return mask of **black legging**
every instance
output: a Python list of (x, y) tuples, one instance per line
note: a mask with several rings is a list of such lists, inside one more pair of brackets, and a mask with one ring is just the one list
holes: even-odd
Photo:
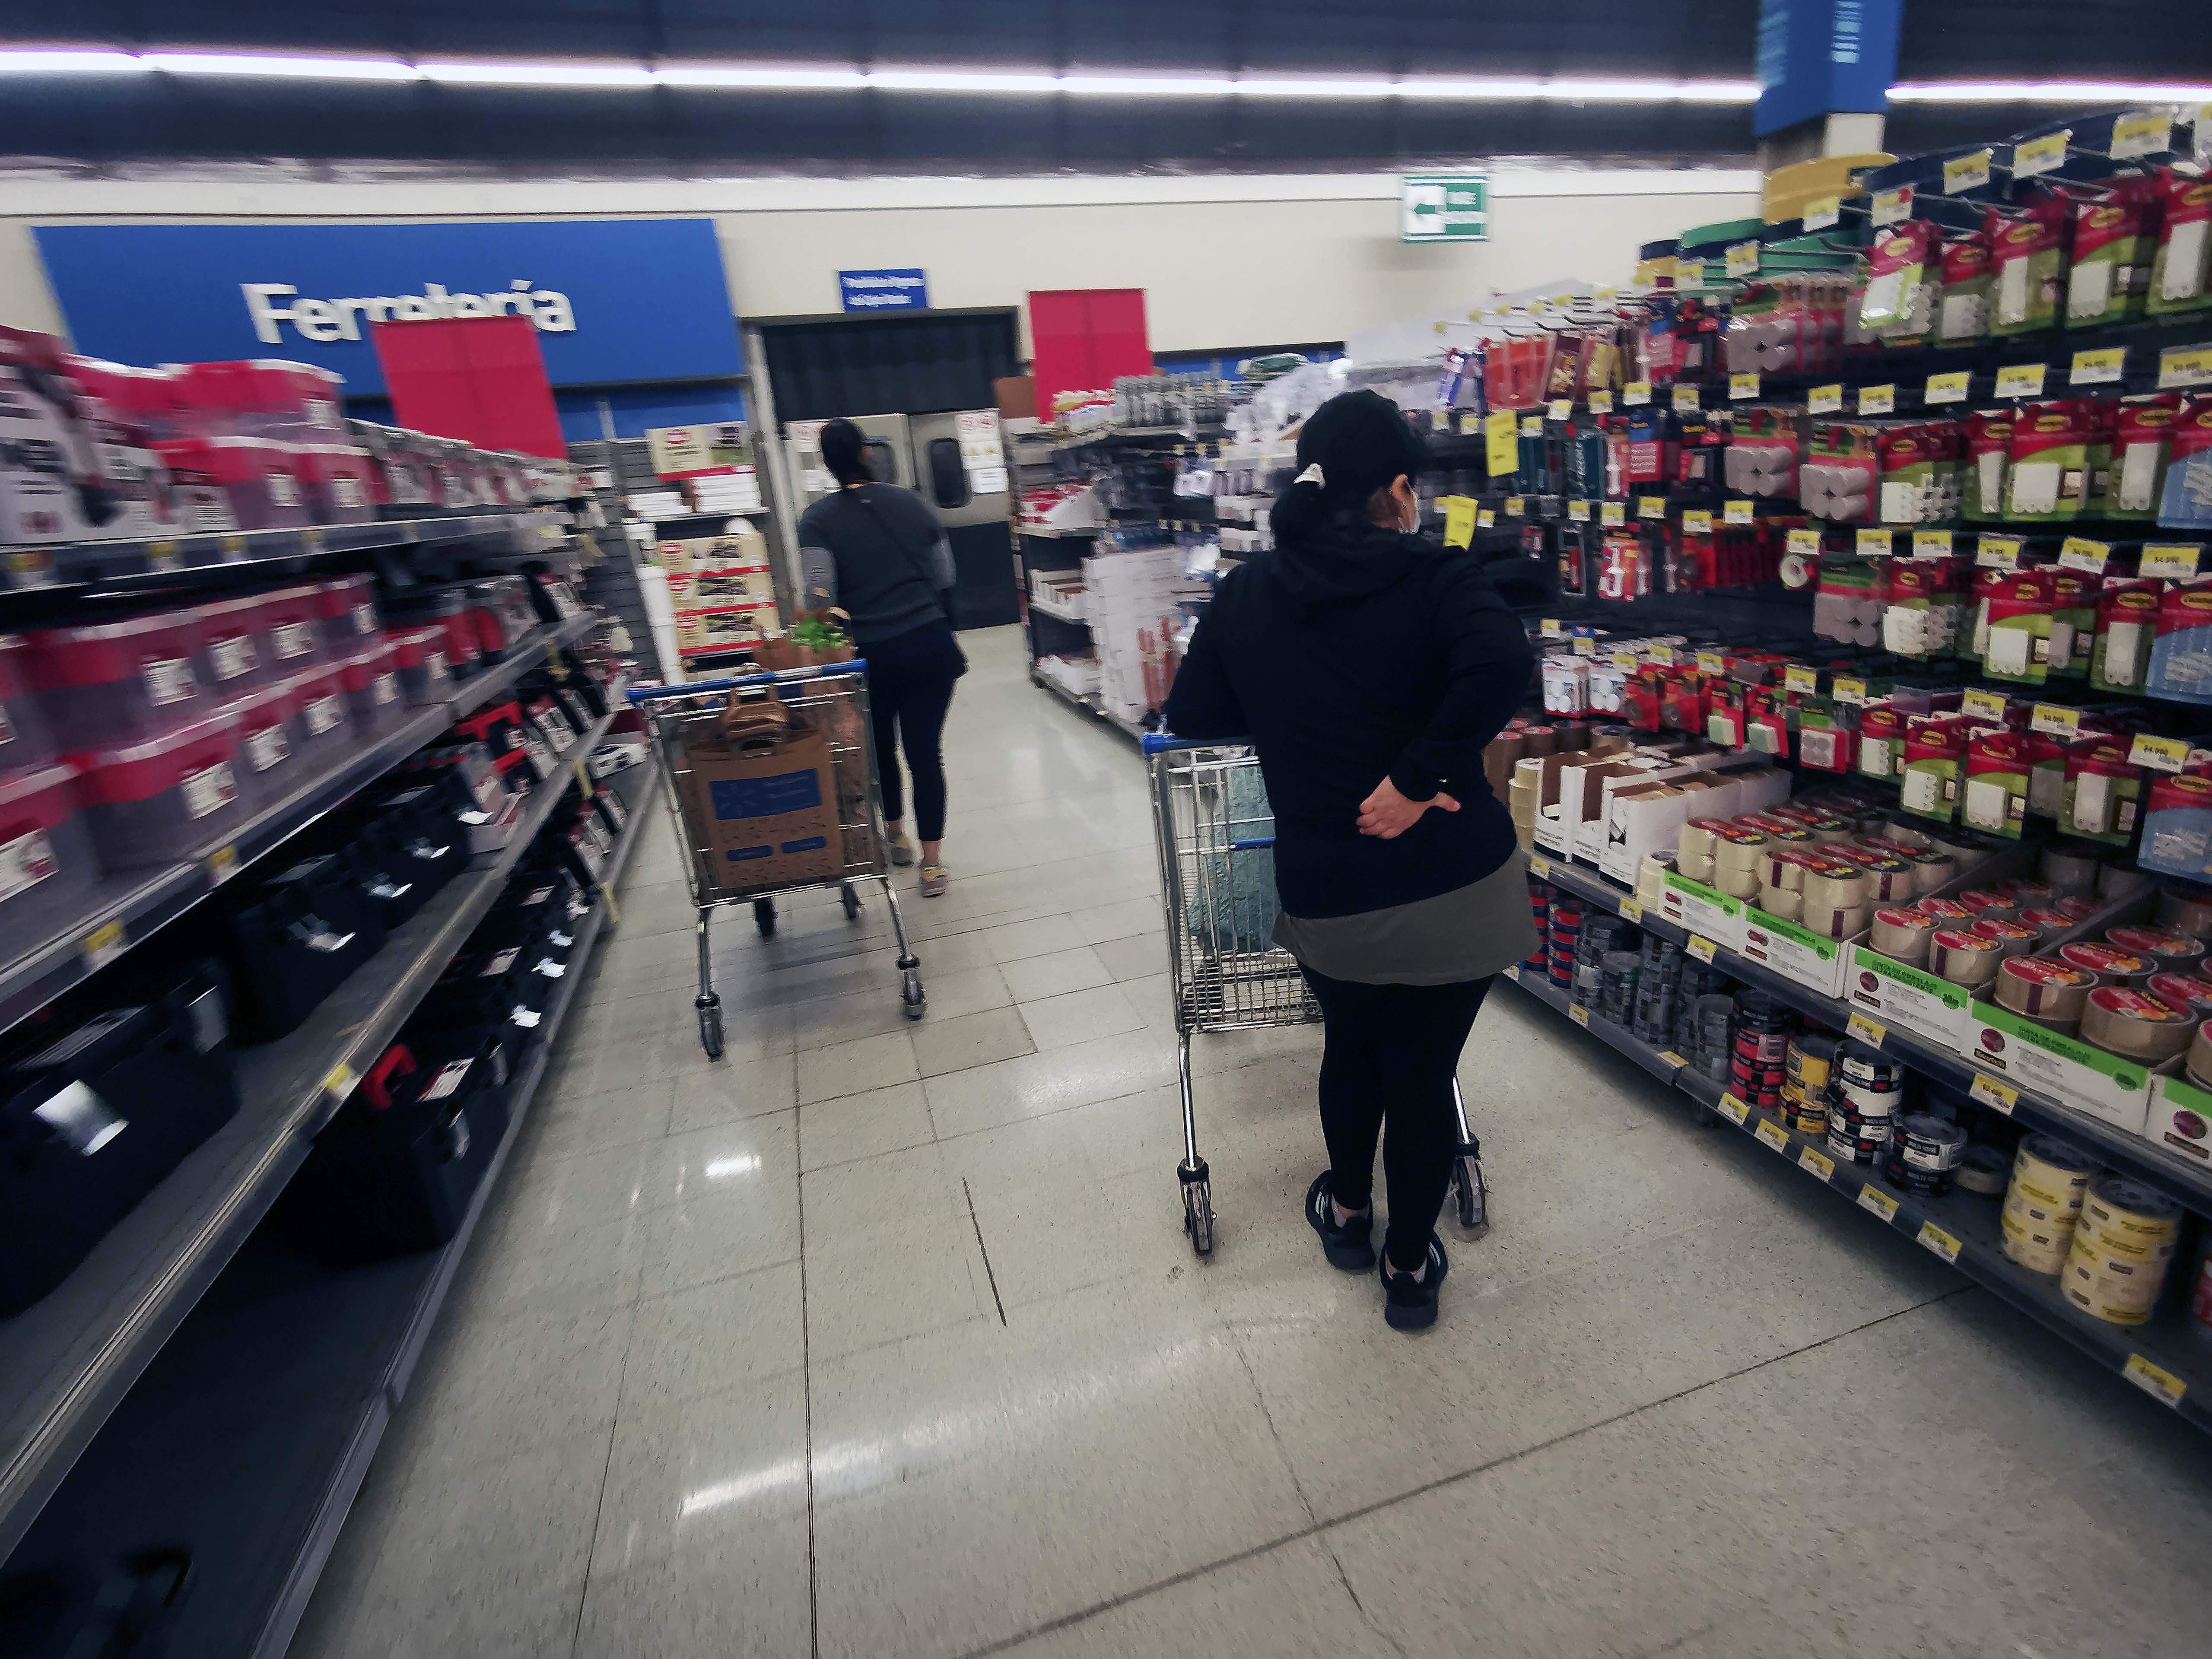
[(895, 821), (903, 817), (903, 799), (896, 750), (902, 744), (913, 780), (917, 838), (925, 842), (942, 840), (946, 807), (946, 787), (941, 757), (941, 735), (954, 688), (965, 663), (947, 623), (940, 620), (864, 647), (877, 762), (884, 817)]
[(1433, 986), (1380, 985), (1334, 980), (1309, 968), (1303, 970), (1324, 1012), (1325, 1048), (1319, 1079), (1320, 1107), (1335, 1201), (1349, 1211), (1369, 1203), (1377, 1139), (1387, 1119), (1389, 1128), (1382, 1149), (1390, 1210), (1383, 1248), (1394, 1267), (1411, 1272), (1419, 1268), (1449, 1187), (1452, 1161), (1460, 1148), (1449, 1087), (1462, 1049), (1492, 978)]

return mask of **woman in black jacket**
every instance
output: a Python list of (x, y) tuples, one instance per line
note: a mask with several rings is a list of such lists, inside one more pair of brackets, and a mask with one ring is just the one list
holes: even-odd
[(1382, 1271), (1388, 1322), (1401, 1329), (1431, 1325), (1448, 1261), (1434, 1229), (1459, 1146), (1450, 1090), (1459, 1055), (1493, 975), (1535, 948), (1523, 868), (1507, 811), (1489, 790), (1480, 756), (1516, 708), (1534, 666), (1527, 635), (1472, 555), (1420, 538), (1413, 486), (1425, 449), (1396, 404), (1370, 391), (1332, 398), (1305, 422), (1296, 455), (1303, 471), (1271, 514), (1276, 546), (1225, 575), (1195, 631), (1163, 713), (1165, 727), (1181, 738), (1250, 738), (1275, 817), (1275, 870), (1281, 910), (1273, 937), (1296, 957), (1324, 1012), (1326, 1037), (1318, 1091), (1330, 1166), (1310, 1188), (1305, 1210), (1333, 1265), (1355, 1272), (1374, 1266), (1370, 1185), (1377, 1139), (1387, 1121), (1383, 1154), (1390, 1209)]

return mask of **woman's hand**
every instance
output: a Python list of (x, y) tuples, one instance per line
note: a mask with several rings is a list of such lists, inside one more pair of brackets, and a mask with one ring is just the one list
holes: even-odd
[(1440, 791), (1427, 801), (1410, 801), (1387, 776), (1361, 805), (1358, 824), (1360, 833), (1389, 840), (1398, 836), (1412, 827), (1431, 808), (1456, 813), (1461, 805), (1455, 798)]

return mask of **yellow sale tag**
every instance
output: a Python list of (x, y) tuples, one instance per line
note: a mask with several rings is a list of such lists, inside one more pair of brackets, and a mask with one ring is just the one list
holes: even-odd
[(1471, 544), (1474, 526), (1475, 504), (1472, 498), (1462, 495), (1450, 495), (1443, 501), (1445, 520), (1443, 540), (1446, 547), (1467, 547)]
[(1863, 706), (1867, 699), (1866, 684), (1863, 679), (1839, 677), (1832, 680), (1831, 695), (1837, 702)]
[(1753, 240), (1729, 245), (1724, 254), (1724, 269), (1726, 276), (1731, 279), (1743, 279), (1756, 276), (1759, 267), (1759, 243)]
[(1728, 670), (1723, 653), (1704, 651), (1697, 653), (1696, 660), (1698, 668), (1704, 672), (1714, 675), (1724, 675)]
[(1509, 410), (1492, 412), (1485, 422), (1486, 457), (1486, 471), (1492, 477), (1516, 472), (1518, 465), (1517, 422), (1513, 412)]
[(125, 942), (125, 929), (120, 921), (110, 921), (86, 935), (82, 947), (85, 972), (94, 972), (121, 953)]
[(208, 856), (207, 866), (212, 882), (220, 884), (235, 872), (239, 861), (237, 850), (234, 845), (227, 845), (218, 848)]
[(2076, 709), (2054, 705), (2038, 703), (2032, 708), (2031, 730), (2035, 732), (2070, 739), (2079, 736), (2080, 713)]
[(1727, 526), (1752, 526), (1755, 521), (1755, 504), (1747, 498), (1724, 501), (1723, 520)]
[(1863, 415), (1885, 414), (1893, 412), (1895, 403), (1895, 386), (1892, 384), (1863, 388), (1858, 392), (1856, 411)]
[(1825, 1181), (1832, 1179), (1835, 1167), (1832, 1158), (1808, 1146), (1801, 1151), (1796, 1161), (1801, 1168)]
[(2007, 570), (2017, 569), (2021, 544), (2018, 538), (1982, 535), (1978, 539), (1976, 562), (1978, 567)]
[(2189, 580), (2197, 575), (2202, 547), (2195, 544), (2147, 544), (2142, 550), (2138, 574), (2143, 577), (2172, 580)]
[[(1443, 433), (1448, 429), (1449, 419), (1448, 411), (1439, 408), (1430, 410), (1431, 430)], [(1440, 323), (1437, 325), (1439, 331), (1443, 331), (1444, 325)]]
[(1978, 1103), (2009, 1115), (2014, 1112), (2018, 1098), (2018, 1090), (2013, 1086), (1977, 1072), (1969, 1091), (1970, 1098)]
[(1621, 400), (1624, 406), (1648, 405), (1650, 402), (1652, 388), (1649, 381), (1632, 381), (1624, 385), (1621, 392)]
[(2178, 1407), (2186, 1390), (2186, 1385), (2181, 1379), (2137, 1353), (2131, 1353), (2124, 1368), (2123, 1375), (2130, 1381), (2172, 1407)]
[(1701, 408), (1701, 395), (1698, 386), (1688, 385), (1678, 385), (1673, 388), (1671, 400), (1673, 409), (1678, 412), (1698, 412)]
[(1626, 523), (1626, 504), (1618, 501), (1606, 501), (1601, 504), (1601, 522), (1607, 526), (1620, 526)]
[(1912, 551), (1915, 557), (1927, 558), (1949, 556), (1954, 550), (1953, 532), (1947, 530), (1918, 530), (1912, 532)]
[(1932, 374), (1926, 380), (1925, 401), (1932, 404), (1960, 402), (1966, 398), (1970, 377), (1967, 371), (1960, 370)]
[(1678, 1071), (1686, 1067), (1688, 1063), (1685, 1057), (1672, 1050), (1658, 1051), (1657, 1057), (1666, 1063), (1671, 1067)]
[(1887, 1220), (1893, 1221), (1899, 1207), (1897, 1200), (1870, 1182), (1863, 1185), (1857, 1200), (1859, 1206)]
[(2094, 574), (2101, 574), (2110, 555), (2109, 544), (2076, 537), (2067, 537), (2063, 543), (2058, 562), (2062, 568)]
[(157, 572), (165, 572), (174, 569), (179, 562), (179, 552), (174, 542), (167, 540), (156, 540), (145, 543), (145, 554), (149, 568)]
[(1879, 1049), (1887, 1034), (1886, 1025), (1861, 1013), (1854, 1012), (1848, 1018), (1846, 1030), (1847, 1036)]
[(2172, 347), (2160, 352), (2158, 389), (2191, 388), (2212, 382), (2212, 347)]
[(2097, 384), (2117, 383), (2123, 378), (2125, 354), (2124, 346), (2080, 351), (2073, 355), (2069, 381), (2073, 387)]
[(1633, 670), (1639, 666), (1640, 661), (1637, 653), (1632, 650), (1613, 652), (1612, 660), (1614, 666), (1628, 670)]
[(2168, 773), (2179, 774), (2187, 763), (2191, 746), (2185, 740), (2140, 733), (2133, 738), (2128, 763)]
[(1801, 665), (1787, 665), (1784, 668), (1784, 683), (1786, 690), (1809, 695), (1817, 694), (1819, 687), (1818, 670)]
[(1458, 434), (1462, 436), (1475, 436), (1481, 433), (1485, 417), (1471, 410), (1461, 412), (1458, 422)]
[(1731, 1092), (1724, 1092), (1717, 1105), (1718, 1111), (1741, 1127), (1750, 1112), (1746, 1103)]
[(1834, 414), (1842, 411), (1844, 389), (1841, 383), (1813, 387), (1808, 393), (1808, 410), (1812, 415)]
[(1622, 900), (1617, 907), (1619, 914), (1625, 919), (1633, 922), (1641, 922), (1644, 912), (1642, 905), (1635, 900)]
[(1488, 507), (1481, 507), (1477, 511), (1476, 520), (1478, 528), (1495, 528), (1497, 514), (1495, 509)]
[(1690, 508), (1684, 510), (1681, 518), (1682, 530), (1686, 534), (1710, 534), (1714, 525), (1711, 509)]
[(1997, 372), (1994, 393), (1999, 398), (2039, 398), (2042, 396), (2046, 374), (2046, 364), (2039, 362), (2006, 366)]
[(1571, 641), (1572, 650), (1575, 654), (1586, 657), (1595, 657), (1596, 651), (1595, 641), (1588, 636), (1577, 635)]
[(1525, 499), (1519, 496), (1506, 497), (1504, 509), (1508, 516), (1517, 517), (1525, 516)]
[(1571, 1020), (1581, 1026), (1588, 1027), (1589, 1020), (1589, 1014), (1587, 1006), (1581, 1005), (1571, 1005), (1568, 1012)]
[(1528, 863), (1529, 872), (1540, 878), (1549, 878), (1553, 872), (1550, 860), (1540, 855), (1531, 855)]
[(1613, 410), (1613, 394), (1610, 390), (1600, 388), (1589, 392), (1586, 400), (1589, 410), (1594, 413), (1608, 413)]
[(1942, 162), (1943, 188), (1945, 195), (1955, 195), (1968, 190), (1987, 185), (1990, 181), (1991, 151), (1985, 149)]
[(1771, 1150), (1786, 1154), (1790, 1149), (1790, 1142), (1787, 1133), (1771, 1121), (1761, 1119), (1753, 1132), (1754, 1137)]
[(1554, 422), (1567, 422), (1572, 419), (1573, 409), (1572, 400), (1561, 398), (1552, 400), (1547, 408), (1547, 418)]
[(1870, 217), (1873, 224), (1878, 228), (1902, 221), (1910, 215), (1913, 191), (1911, 186), (1903, 186), (1896, 189), (1877, 192), (1873, 196)]
[(217, 544), (225, 562), (244, 558), (246, 544), (242, 535), (228, 534), (222, 537)]
[(1925, 1221), (1917, 1233), (1917, 1242), (1948, 1262), (1955, 1262), (1961, 1248), (1960, 1241), (1932, 1221)]
[(1856, 532), (1855, 544), (1857, 555), (1863, 557), (1888, 556), (1894, 551), (1893, 532), (1881, 528), (1862, 528)]
[(1618, 290), (1612, 287), (1599, 287), (1594, 292), (1593, 298), (1600, 302), (1617, 299)]
[(342, 1101), (349, 1094), (356, 1080), (356, 1075), (349, 1065), (340, 1062), (329, 1072), (323, 1081), (323, 1087), (325, 1092)]
[(1732, 401), (1756, 399), (1760, 393), (1760, 377), (1756, 372), (1732, 374), (1729, 378), (1729, 397)]
[(1840, 221), (1840, 198), (1835, 195), (1814, 199), (1805, 204), (1802, 217), (1802, 228), (1808, 232), (1834, 227)]
[(1522, 981), (1522, 971), (1519, 964), (1507, 966), (1503, 971), (1505, 976), (1517, 983)]
[(1786, 546), (1789, 552), (1808, 557), (1819, 557), (1822, 550), (1820, 532), (1809, 526), (1790, 529), (1786, 534)]
[(1666, 515), (1667, 502), (1664, 497), (1644, 496), (1638, 499), (1638, 516), (1641, 520), (1663, 520)]
[(2014, 145), (2011, 168), (2016, 177), (2033, 177), (2053, 171), (2064, 162), (2071, 129), (2066, 129)]
[(1564, 631), (1559, 620), (1554, 618), (1542, 618), (1540, 623), (1540, 634), (1542, 638), (1551, 640), (1564, 637)]
[(309, 554), (319, 553), (323, 550), (325, 544), (323, 532), (319, 527), (310, 526), (302, 529), (301, 534), (302, 552)]
[(2002, 726), (2007, 720), (2007, 698), (2002, 695), (1979, 689), (1969, 689), (1962, 694), (1961, 712), (1967, 719)]
[(2130, 159), (2153, 154), (2170, 147), (2170, 118), (2163, 112), (2120, 118), (2115, 121), (2109, 154), (2113, 160)]
[(1571, 521), (1587, 524), (1591, 519), (1590, 504), (1587, 499), (1572, 499), (1567, 502), (1567, 514)]
[(1703, 963), (1709, 964), (1712, 963), (1718, 948), (1715, 942), (1702, 936), (1692, 934), (1684, 949), (1686, 954)]

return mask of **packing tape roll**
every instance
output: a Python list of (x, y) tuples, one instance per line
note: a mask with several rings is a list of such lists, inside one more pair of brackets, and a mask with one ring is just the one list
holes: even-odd
[(1869, 878), (1870, 900), (1877, 905), (1897, 905), (1907, 902), (1917, 893), (1917, 868), (1908, 860), (1890, 855), (1863, 855), (1855, 860)]
[(2129, 896), (2150, 886), (2150, 878), (2142, 872), (2115, 863), (2101, 864), (2096, 880), (2095, 890), (2099, 897), (2108, 900)]
[(2157, 912), (2160, 925), (2201, 939), (2212, 939), (2212, 890), (2191, 886), (2168, 889), (2160, 894)]
[(1936, 919), (1944, 926), (1965, 927), (1974, 919), (1963, 905), (1950, 898), (1929, 896), (1915, 900), (1914, 908)]
[(2152, 995), (2203, 1018), (2212, 1015), (2212, 980), (2194, 973), (2167, 971), (2152, 974), (2143, 988)]
[(2083, 894), (2092, 890), (2102, 864), (2094, 854), (2053, 847), (2044, 850), (2038, 866), (2044, 879), (2063, 894)]
[(1559, 751), (1559, 733), (1557, 728), (1550, 726), (1540, 726), (1525, 728), (1522, 734), (1524, 744), (1524, 758), (1548, 757)]
[(2035, 1133), (2024, 1138), (2015, 1152), (2009, 1192), (2018, 1192), (2054, 1210), (2070, 1215), (2079, 1212), (2101, 1164), (2087, 1152), (2049, 1133)]
[(1770, 915), (1784, 921), (1797, 921), (1802, 919), (1804, 909), (1804, 896), (1802, 892), (1779, 887), (1764, 886), (1756, 901), (1759, 908)]
[(1964, 930), (1943, 929), (1932, 937), (1928, 969), (1936, 975), (1966, 988), (1978, 988), (1992, 982), (2002, 957), (1996, 942)]
[(1996, 977), (1995, 1000), (2002, 1007), (2032, 1018), (2079, 1021), (2090, 992), (2099, 988), (2096, 975), (2058, 959), (2017, 954), (2000, 963)]
[(1916, 868), (1916, 892), (1922, 894), (1931, 894), (1949, 884), (1957, 875), (1957, 862), (1951, 854), (1930, 848), (1911, 854), (1911, 859)]
[(1957, 896), (1958, 901), (1978, 919), (1986, 917), (2009, 920), (2016, 918), (2025, 907), (2017, 897), (1994, 889), (1974, 889), (1963, 891)]
[(1790, 848), (1771, 845), (1761, 851), (1760, 871), (1762, 884), (1770, 888), (1778, 888), (1802, 894), (1805, 890), (1808, 872), (1819, 866), (1820, 861), (1810, 854)]
[(2008, 1162), (1999, 1149), (1978, 1141), (1969, 1146), (1955, 1174), (1959, 1187), (1983, 1196), (2001, 1197), (2005, 1191), (2009, 1174)]
[(1809, 930), (1835, 940), (1851, 939), (1868, 930), (1873, 912), (1871, 905), (1863, 904), (1845, 908), (1818, 907), (1808, 895), (1800, 921)]
[(1885, 819), (1881, 833), (1886, 839), (1915, 849), (1924, 849), (1932, 845), (1932, 837), (1912, 818), (1900, 815), (1892, 815)]
[(2130, 953), (2151, 957), (2160, 970), (2193, 970), (2203, 962), (2206, 950), (2202, 941), (2185, 933), (2171, 929), (2136, 927), (2118, 927), (2108, 931), (2106, 941)]
[(2099, 907), (2090, 899), (2079, 896), (2069, 896), (2061, 899), (2052, 907), (2075, 926), (2084, 923), (2095, 914)]
[(2035, 929), (2040, 940), (2048, 941), (2070, 932), (2077, 924), (2069, 917), (2054, 908), (2032, 907), (2023, 910), (2019, 919), (2021, 924)]
[(1875, 911), (1871, 919), (1870, 945), (1875, 951), (1894, 960), (1914, 965), (1924, 964), (1928, 957), (1931, 939), (1939, 927), (1935, 918), (1916, 910), (1893, 908)]
[(2185, 1064), (2185, 1068), (2191, 1080), (2202, 1088), (2212, 1089), (2212, 1024), (2201, 1024), (2193, 1036)]
[(1863, 870), (1838, 861), (1825, 861), (1805, 872), (1803, 885), (1808, 914), (1836, 910), (1853, 910), (1869, 904), (1873, 897), (1871, 879)]
[(1969, 930), (1997, 944), (2004, 957), (2009, 957), (2028, 954), (2035, 949), (2039, 936), (2033, 929), (2015, 921), (1984, 916), (1970, 924)]
[(2144, 984), (2156, 968), (2152, 961), (2100, 942), (2083, 940), (2061, 946), (2055, 954), (2069, 963), (2094, 972), (2104, 986), (2136, 987)]
[(2007, 1258), (2027, 1271), (2047, 1277), (2057, 1277), (2064, 1270), (2072, 1244), (2073, 1228), (2070, 1221), (2062, 1226), (2053, 1223), (2033, 1223), (2016, 1220), (2008, 1210), (2001, 1216), (2002, 1250)]
[(1987, 849), (1973, 834), (1961, 832), (1949, 826), (1930, 827), (1929, 833), (1929, 849), (1950, 856), (1962, 869), (1978, 862), (1985, 855)]
[(2152, 1066), (2180, 1054), (2189, 1047), (2198, 1023), (2192, 1016), (2145, 993), (2118, 986), (2106, 986), (2091, 993), (2081, 1018), (2083, 1039), (2115, 1054)]
[(2026, 877), (2010, 877), (1996, 883), (1996, 890), (2016, 898), (2023, 907), (2047, 905), (2061, 896), (2057, 888), (2048, 881)]
[(2182, 1206), (2144, 1183), (2119, 1173), (2108, 1172), (2092, 1181), (2082, 1212), (2100, 1233), (2150, 1243), (2170, 1241), (2178, 1236)]
[(1711, 885), (1717, 873), (1716, 861), (1711, 857), (1701, 858), (1687, 854), (1678, 854), (1675, 866), (1677, 872), (1687, 878)]
[(1769, 837), (1765, 832), (1731, 825), (1729, 835), (1717, 838), (1713, 855), (1717, 869), (1723, 873), (1731, 872), (1750, 876), (1756, 879)]
[(1745, 899), (1754, 899), (1762, 889), (1757, 869), (1741, 870), (1735, 869), (1721, 862), (1717, 866), (1711, 884), (1730, 896)]
[(1678, 855), (1710, 860), (1714, 855), (1718, 839), (1717, 831), (1724, 826), (1724, 821), (1707, 818), (1692, 818), (1682, 824), (1678, 838)]

